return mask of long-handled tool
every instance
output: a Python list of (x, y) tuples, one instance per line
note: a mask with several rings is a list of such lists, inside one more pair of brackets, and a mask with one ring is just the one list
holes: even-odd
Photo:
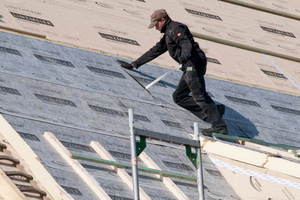
[[(162, 75), (153, 81), (145, 87), (139, 83), (136, 79), (125, 70), (127, 74), (128, 74), (134, 79), (143, 87), (147, 90), (152, 86), (155, 84), (170, 73), (176, 70), (181, 68), (182, 66), (181, 64), (171, 70)], [(128, 64), (127, 62), (120, 60), (116, 60), (120, 65), (124, 64)]]
[(149, 84), (145, 87), (147, 90), (153, 85), (159, 81), (170, 73), (174, 71), (175, 70), (179, 69), (183, 66), (181, 64), (171, 70), (162, 75)]

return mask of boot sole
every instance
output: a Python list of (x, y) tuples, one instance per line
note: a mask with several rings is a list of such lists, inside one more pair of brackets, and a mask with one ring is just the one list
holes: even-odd
[(228, 133), (228, 132), (227, 128), (224, 129), (223, 127), (222, 129), (211, 131), (211, 129), (204, 129), (202, 130), (202, 134), (206, 136), (210, 136), (211, 138), (212, 134), (213, 133), (217, 133), (225, 135), (229, 134)]

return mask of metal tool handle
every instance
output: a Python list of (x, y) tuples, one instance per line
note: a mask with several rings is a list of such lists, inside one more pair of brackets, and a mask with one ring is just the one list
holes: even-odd
[(182, 67), (181, 63), (180, 65), (179, 65), (171, 70), (167, 72), (161, 76), (156, 79), (145, 87), (147, 89), (151, 87), (151, 86), (155, 84), (170, 73), (173, 72), (173, 71), (178, 69)]

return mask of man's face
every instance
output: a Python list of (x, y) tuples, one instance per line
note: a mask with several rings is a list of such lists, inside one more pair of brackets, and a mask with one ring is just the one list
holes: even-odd
[(161, 31), (163, 26), (165, 22), (165, 19), (163, 18), (161, 19), (157, 22), (155, 26), (157, 28), (155, 29)]

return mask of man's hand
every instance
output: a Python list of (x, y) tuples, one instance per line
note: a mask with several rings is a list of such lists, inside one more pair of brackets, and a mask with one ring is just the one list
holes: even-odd
[(121, 64), (122, 67), (128, 69), (132, 69), (133, 68), (132, 64), (131, 64), (124, 62), (125, 63)]
[(121, 67), (128, 69), (132, 69), (134, 66), (132, 64), (119, 60), (116, 61), (121, 65)]
[(181, 56), (179, 59), (180, 64), (185, 65), (183, 64), (187, 63), (190, 57), (188, 56)]

